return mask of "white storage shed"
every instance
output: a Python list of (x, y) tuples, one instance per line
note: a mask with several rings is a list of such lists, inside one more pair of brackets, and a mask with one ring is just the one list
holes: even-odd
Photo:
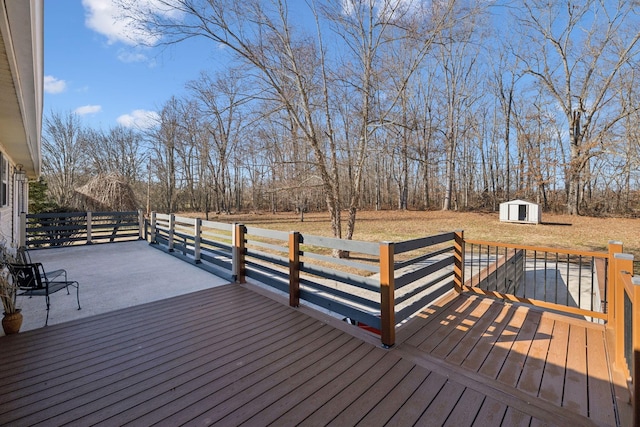
[(506, 202), (500, 204), (500, 221), (505, 222), (531, 223), (536, 224), (541, 223), (541, 210), (538, 204), (521, 200), (515, 200)]

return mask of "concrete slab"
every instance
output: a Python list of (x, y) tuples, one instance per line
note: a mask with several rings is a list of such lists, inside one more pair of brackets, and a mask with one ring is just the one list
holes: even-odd
[[(67, 269), (69, 280), (77, 280), (80, 284), (80, 300), (81, 310), (77, 310), (75, 289), (71, 289), (70, 296), (63, 290), (51, 295), (51, 306), (49, 316), (49, 325), (55, 324), (149, 302), (226, 284), (227, 280), (218, 277), (150, 246), (146, 241), (127, 242), (35, 250), (30, 251), (32, 262), (42, 262), (46, 270)], [(18, 304), (22, 311), (24, 319), (21, 331), (36, 329), (44, 326), (46, 315), (45, 297), (18, 297)]]

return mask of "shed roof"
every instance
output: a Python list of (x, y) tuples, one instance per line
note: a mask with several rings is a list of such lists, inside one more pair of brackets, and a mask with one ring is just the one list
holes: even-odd
[(501, 203), (501, 205), (506, 204), (523, 204), (534, 205), (538, 206), (540, 204), (533, 202), (531, 202), (519, 199), (514, 199), (516, 200), (512, 200), (505, 202)]

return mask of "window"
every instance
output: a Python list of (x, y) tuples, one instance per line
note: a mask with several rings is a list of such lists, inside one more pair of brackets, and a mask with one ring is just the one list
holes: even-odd
[(3, 153), (0, 153), (0, 205), (4, 207), (8, 205), (8, 193), (9, 189), (8, 184), (9, 168), (8, 161)]

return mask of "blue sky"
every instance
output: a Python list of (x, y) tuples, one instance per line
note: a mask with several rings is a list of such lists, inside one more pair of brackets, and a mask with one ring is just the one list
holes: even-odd
[[(173, 95), (179, 96), (185, 92), (185, 84), (190, 80), (197, 78), (201, 71), (221, 66), (223, 60), (221, 52), (204, 39), (187, 41), (164, 49), (157, 48), (151, 49), (142, 47), (134, 41), (124, 23), (114, 20), (117, 13), (111, 0), (49, 0), (45, 3), (45, 80), (44, 115), (49, 115), (52, 111), (61, 113), (76, 112), (84, 124), (94, 127), (109, 128), (117, 125), (145, 127), (164, 103)], [(146, 34), (138, 35), (138, 40), (145, 40)]]

